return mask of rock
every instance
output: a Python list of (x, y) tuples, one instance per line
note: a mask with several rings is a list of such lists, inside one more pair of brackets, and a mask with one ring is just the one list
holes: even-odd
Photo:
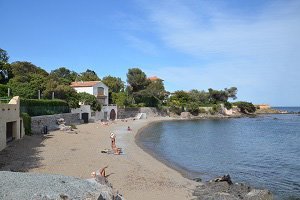
[(273, 196), (270, 191), (265, 189), (266, 190), (252, 189), (247, 195), (246, 193), (245, 199), (250, 200), (272, 200), (273, 198)]
[(202, 179), (199, 177), (192, 179), (197, 182), (202, 182)]
[(97, 182), (93, 182), (86, 180), (73, 177), (60, 175), (43, 174), (25, 173), (0, 171), (0, 184), (1, 188), (0, 193), (0, 199), (19, 199), (48, 200), (58, 199), (56, 200), (83, 199), (95, 200), (99, 199), (112, 200), (113, 198), (113, 192), (111, 186), (105, 184), (101, 184)]
[(190, 112), (181, 112), (181, 113), (180, 117), (186, 119), (190, 119), (191, 117), (191, 116)]
[(224, 181), (231, 185), (232, 184), (233, 184), (231, 180), (231, 178), (229, 174), (227, 174), (223, 176), (218, 178), (214, 179), (214, 182), (223, 182)]
[(193, 196), (198, 197), (195, 199), (200, 200), (209, 200), (235, 200), (239, 199), (254, 200), (269, 200), (273, 199), (273, 197), (269, 190), (259, 190), (251, 189), (251, 187), (245, 184), (241, 183), (237, 183), (233, 184), (229, 175), (224, 175), (224, 176), (214, 179), (208, 182), (203, 183), (199, 183), (200, 185), (196, 187), (196, 188), (193, 193)]

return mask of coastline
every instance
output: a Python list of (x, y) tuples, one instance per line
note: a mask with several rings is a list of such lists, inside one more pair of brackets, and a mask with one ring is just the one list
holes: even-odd
[[(204, 191), (211, 195), (218, 194), (220, 191), (210, 191), (215, 186), (208, 186), (204, 183), (193, 181), (184, 170), (176, 168), (165, 160), (160, 159), (141, 147), (137, 140), (142, 130), (151, 124), (163, 121), (178, 120), (191, 120), (168, 117), (153, 117), (148, 119), (136, 120), (128, 119), (127, 122), (119, 120), (113, 122), (108, 126), (103, 126), (100, 122), (78, 125), (76, 130), (77, 134), (71, 134), (61, 131), (54, 131), (45, 136), (28, 136), (12, 145), (14, 147), (8, 149), (7, 154), (9, 159), (4, 166), (0, 166), (0, 171), (7, 170), (49, 174), (59, 174), (86, 179), (90, 178), (90, 173), (108, 165), (107, 174), (109, 175), (107, 179), (112, 184), (114, 191), (123, 195), (127, 199), (155, 199), (159, 200), (170, 199), (195, 199), (195, 193)], [(103, 149), (110, 148), (110, 140), (109, 138), (112, 131), (117, 135), (116, 144), (124, 150), (124, 155), (116, 155), (101, 153)], [(34, 153), (26, 154), (28, 148), (36, 150)], [(34, 164), (27, 159), (32, 157)], [(126, 130), (129, 125), (133, 131)]]
[[(114, 191), (123, 195), (125, 199), (155, 199), (159, 200), (170, 199), (192, 199), (194, 190), (197, 186), (201, 184), (183, 177), (179, 172), (167, 166), (144, 151), (135, 142), (135, 137), (141, 129), (150, 123), (171, 118), (159, 117), (155, 117), (143, 120), (129, 120), (125, 122), (118, 120), (106, 126), (98, 122), (78, 125), (76, 130), (77, 134), (72, 134), (61, 131), (54, 131), (47, 135), (43, 136), (27, 136), (20, 140), (13, 143), (4, 151), (0, 153), (2, 160), (0, 167), (0, 171), (13, 171), (49, 174), (58, 174), (86, 179), (91, 178), (91, 172), (98, 170), (108, 164), (108, 167), (106, 171), (108, 182), (112, 184)], [(124, 150), (124, 155), (115, 155), (100, 152), (104, 149), (109, 149), (111, 144), (110, 137), (111, 132), (116, 133), (116, 145)], [(133, 131), (126, 130), (129, 125)]]

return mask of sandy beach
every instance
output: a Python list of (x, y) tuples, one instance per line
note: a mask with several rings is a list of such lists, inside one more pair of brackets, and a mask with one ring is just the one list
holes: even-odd
[[(155, 118), (140, 120), (130, 120), (123, 122), (119, 120), (108, 125), (101, 125), (100, 122), (78, 125), (76, 130), (77, 134), (71, 134), (60, 131), (55, 131), (44, 137), (38, 136), (26, 137), (10, 147), (5, 151), (13, 150), (6, 160), (1, 163), (3, 171), (7, 168), (24, 171), (39, 173), (59, 174), (83, 178), (84, 179), (90, 178), (92, 172), (107, 165), (108, 180), (112, 185), (115, 191), (119, 191), (126, 199), (181, 199), (191, 199), (193, 190), (197, 183), (185, 178), (178, 172), (168, 167), (145, 152), (135, 143), (135, 137), (139, 129), (154, 121), (163, 120), (164, 118), (159, 117)], [(116, 133), (116, 145), (124, 150), (124, 155), (117, 155), (101, 153), (101, 150), (110, 149), (110, 132)], [(31, 154), (25, 153), (27, 148), (31, 145)], [(126, 130), (129, 125), (133, 131)], [(11, 157), (18, 157), (12, 160)]]

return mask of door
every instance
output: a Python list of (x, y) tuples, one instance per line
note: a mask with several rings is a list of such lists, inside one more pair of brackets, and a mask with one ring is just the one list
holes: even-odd
[(107, 120), (107, 112), (104, 112), (104, 120)]
[(13, 122), (7, 122), (6, 125), (6, 141), (7, 143), (12, 141), (13, 139)]
[(110, 113), (110, 118), (111, 120), (115, 120), (116, 117), (116, 113), (114, 109), (112, 109)]
[(82, 113), (82, 116), (81, 116), (84, 122), (84, 123), (88, 123), (89, 115), (89, 113)]

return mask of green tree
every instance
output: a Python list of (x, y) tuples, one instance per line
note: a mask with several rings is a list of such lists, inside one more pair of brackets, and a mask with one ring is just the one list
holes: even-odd
[(86, 72), (81, 73), (79, 77), (78, 76), (78, 81), (100, 81), (100, 79), (96, 73), (96, 72), (89, 69), (87, 69)]
[(2, 62), (7, 63), (9, 59), (9, 57), (6, 51), (0, 48), (0, 62)]
[(110, 76), (105, 76), (104, 78), (103, 76), (102, 82), (109, 87), (109, 91), (112, 92), (117, 93), (121, 91), (122, 90), (124, 90), (124, 82), (120, 79), (122, 78)]
[(192, 102), (196, 102), (198, 105), (202, 105), (204, 106), (208, 104), (209, 104), (209, 94), (207, 92), (203, 91), (199, 91), (195, 89), (191, 90), (188, 94), (189, 96), (189, 100)]
[(48, 75), (48, 73), (43, 69), (39, 67), (38, 67), (31, 63), (26, 61), (18, 61), (11, 63), (12, 71), (14, 76), (25, 77), (26, 77), (32, 74), (36, 74), (40, 75), (44, 77), (47, 77)]
[(78, 75), (77, 73), (68, 69), (64, 67), (60, 67), (60, 68), (54, 70), (50, 72), (49, 77), (50, 80), (52, 80), (56, 81), (61, 84), (69, 85), (71, 82), (75, 81)]
[(0, 85), (0, 97), (7, 97), (8, 87), (8, 86), (1, 84)]
[(116, 104), (121, 107), (128, 106), (132, 103), (133, 100), (131, 95), (129, 95), (125, 92), (114, 93), (113, 91), (112, 96), (112, 101), (115, 105)]
[(240, 102), (235, 102), (234, 105), (235, 105), (239, 108), (242, 113), (248, 114), (250, 113), (254, 113), (256, 110), (255, 106), (251, 103), (250, 102), (238, 101)]
[(141, 90), (138, 92), (133, 93), (134, 96), (137, 103), (142, 103), (146, 106), (155, 107), (157, 107), (163, 104), (163, 102), (166, 98), (168, 94), (165, 90), (164, 85), (162, 80), (158, 80), (154, 81), (151, 81), (149, 85), (143, 90)]
[(92, 110), (97, 111), (101, 111), (101, 107), (102, 107), (100, 103), (99, 103), (94, 95), (89, 94), (85, 92), (80, 92), (79, 94), (78, 92), (79, 101), (83, 103), (85, 105), (90, 105)]
[(6, 78), (3, 76), (4, 75), (0, 73), (0, 84), (7, 84), (9, 80), (9, 79), (13, 78), (13, 75), (11, 65), (9, 63), (1, 62), (0, 60), (0, 70), (6, 70), (8, 73), (8, 78)]
[(150, 84), (150, 80), (147, 79), (146, 75), (141, 69), (137, 68), (132, 68), (128, 70), (127, 76), (127, 80), (128, 84), (132, 87), (132, 92), (137, 92), (141, 90), (143, 90)]
[(30, 74), (26, 76), (15, 76), (14, 78), (10, 79), (7, 85), (9, 87), (12, 89), (12, 95), (16, 96), (20, 96), (24, 98), (38, 98), (38, 90), (42, 91), (41, 92), (45, 89), (46, 77), (42, 76), (38, 74)]

